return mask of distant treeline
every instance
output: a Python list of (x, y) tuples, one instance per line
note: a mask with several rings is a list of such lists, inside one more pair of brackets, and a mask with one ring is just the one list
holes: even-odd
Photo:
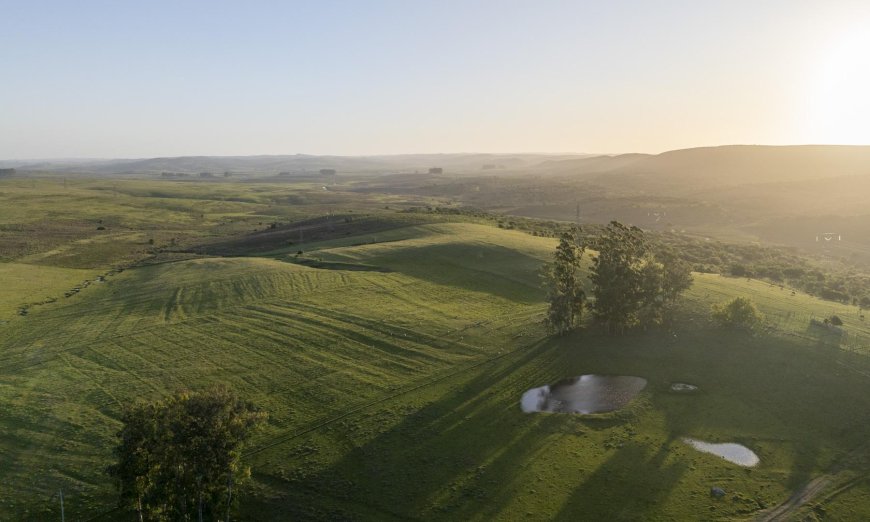
[[(164, 172), (160, 173), (162, 178), (188, 178), (193, 176), (187, 173), (175, 172)], [(197, 176), (200, 178), (213, 178), (217, 177), (214, 173), (208, 172), (200, 172)], [(221, 175), (226, 178), (227, 178), (232, 176), (232, 172), (226, 171)]]
[(12, 168), (4, 168), (0, 169), (0, 177), (10, 177), (15, 175), (16, 173), (16, 169)]
[[(778, 285), (786, 285), (818, 297), (870, 309), (870, 274), (860, 271), (855, 267), (840, 262), (828, 263), (823, 267), (790, 248), (728, 243), (672, 233), (647, 232), (647, 237), (659, 254), (671, 253), (691, 264), (695, 272), (718, 273), (729, 276), (762, 279)], [(468, 207), (430, 207), (411, 207), (407, 212), (420, 212), (444, 215), (459, 215), (494, 223), (500, 228), (521, 230), (536, 236), (557, 238), (574, 225), (569, 223), (503, 215)], [(599, 235), (604, 226), (583, 224), (584, 235), (595, 236)]]

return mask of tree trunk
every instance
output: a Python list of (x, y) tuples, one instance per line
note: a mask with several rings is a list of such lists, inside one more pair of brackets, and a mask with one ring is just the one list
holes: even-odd
[(229, 522), (230, 518), (230, 511), (232, 495), (232, 475), (231, 472), (228, 476), (227, 485), (228, 492), (226, 513), (225, 522)]
[(197, 477), (198, 511), (198, 522), (203, 522), (203, 507), (202, 496), (201, 477)]

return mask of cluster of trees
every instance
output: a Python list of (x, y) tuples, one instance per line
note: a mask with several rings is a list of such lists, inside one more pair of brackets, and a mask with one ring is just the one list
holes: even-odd
[[(680, 294), (691, 286), (691, 266), (677, 256), (665, 251), (654, 253), (641, 229), (612, 221), (595, 237), (584, 237), (579, 228), (562, 234), (552, 262), (544, 266), (543, 273), (549, 306), (546, 321), (549, 328), (556, 333), (564, 333), (580, 325), (585, 307), (589, 309), (594, 320), (612, 333), (622, 332), (628, 328), (660, 324)], [(579, 275), (582, 262), (587, 247), (598, 253), (591, 255), (591, 268), (588, 276), (593, 299), (587, 302), (583, 279)]]
[(254, 430), (267, 416), (224, 386), (217, 386), (204, 392), (179, 392), (161, 401), (134, 405), (123, 414), (123, 428), (118, 432), (119, 444), (115, 449), (116, 462), (107, 469), (119, 492), (119, 503), (122, 508), (135, 510), (140, 520), (227, 520), (234, 501), (234, 489), (250, 475), (250, 470), (241, 465), (241, 448)]

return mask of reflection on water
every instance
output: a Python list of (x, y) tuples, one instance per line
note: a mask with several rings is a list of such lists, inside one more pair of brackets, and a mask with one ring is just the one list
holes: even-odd
[(752, 467), (759, 463), (759, 458), (752, 450), (742, 445), (734, 443), (711, 443), (686, 437), (681, 440), (686, 443), (692, 446), (697, 450), (719, 456), (728, 461), (741, 466)]
[(641, 377), (625, 376), (584, 375), (564, 380), (552, 385), (531, 389), (522, 394), (521, 407), (524, 412), (547, 412), (588, 414), (607, 412), (619, 409), (628, 404), (646, 385), (647, 381)]

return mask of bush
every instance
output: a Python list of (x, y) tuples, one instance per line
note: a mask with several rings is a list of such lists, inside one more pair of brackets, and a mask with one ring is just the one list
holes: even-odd
[(830, 324), (834, 325), (835, 326), (842, 326), (843, 324), (842, 320), (836, 315), (832, 315), (829, 320)]
[(712, 312), (713, 319), (717, 321), (720, 325), (727, 327), (749, 330), (753, 330), (759, 327), (763, 321), (763, 316), (751, 300), (744, 297), (738, 297), (729, 302), (713, 305)]

